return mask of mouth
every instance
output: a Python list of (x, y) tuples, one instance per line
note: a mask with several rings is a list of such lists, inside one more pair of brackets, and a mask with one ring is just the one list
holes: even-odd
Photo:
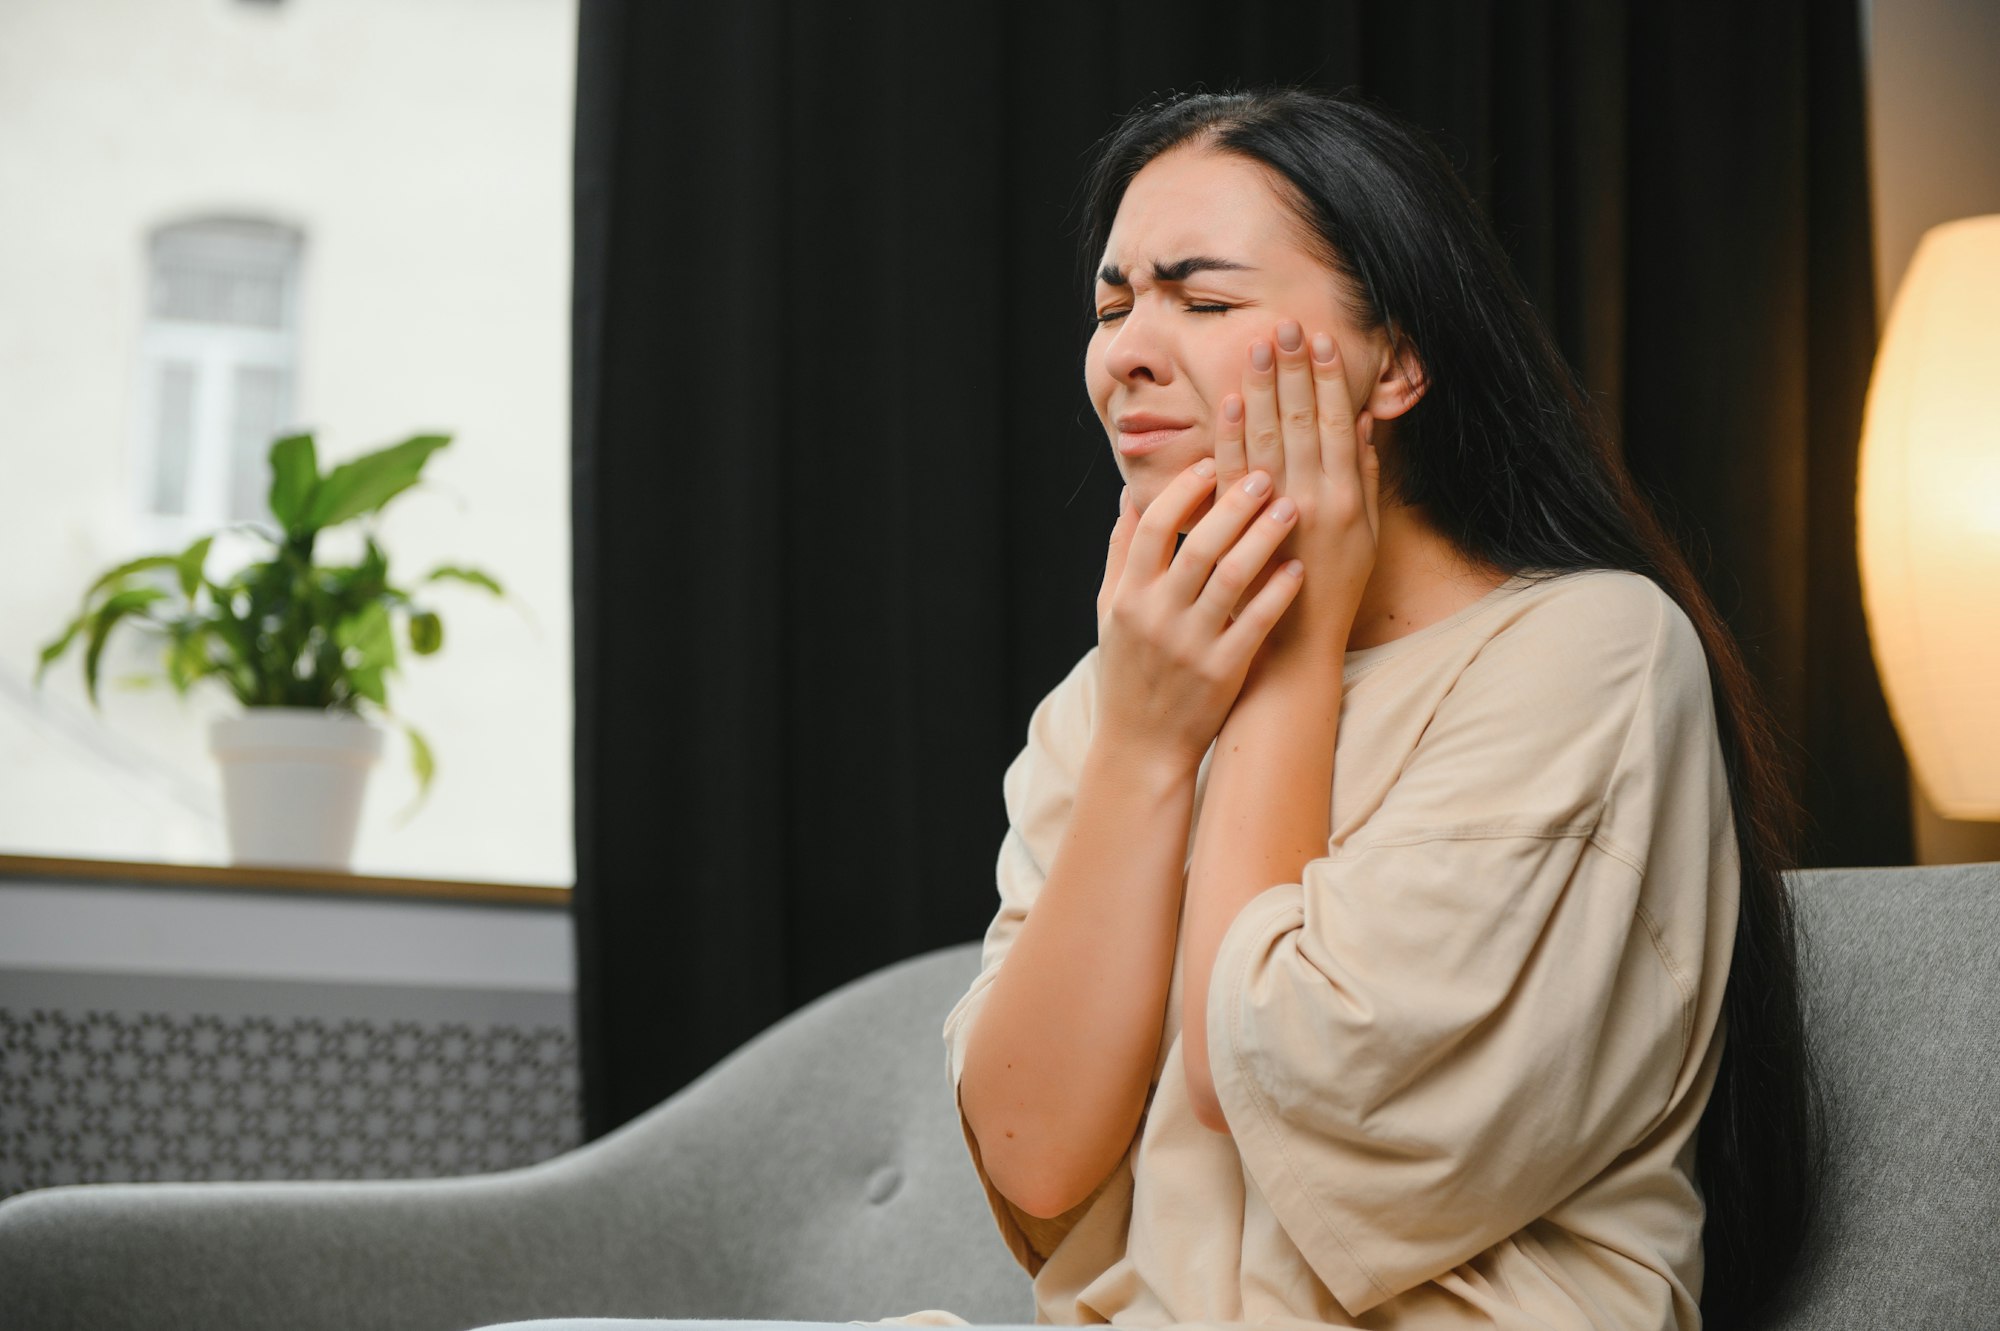
[(1142, 456), (1155, 450), (1174, 439), (1189, 432), (1193, 426), (1132, 431), (1119, 430), (1117, 437), (1117, 449), (1120, 454), (1127, 457)]

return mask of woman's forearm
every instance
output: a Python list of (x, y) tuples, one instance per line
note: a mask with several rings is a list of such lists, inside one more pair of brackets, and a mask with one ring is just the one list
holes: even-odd
[(1343, 686), (1337, 657), (1330, 665), (1301, 661), (1287, 672), (1260, 679), (1240, 697), (1220, 732), (1211, 764), (1189, 870), (1181, 1036), (1189, 1096), (1198, 1119), (1215, 1132), (1229, 1132), (1211, 1077), (1206, 1021), (1210, 982), (1221, 941), (1243, 906), (1274, 885), (1299, 881), (1305, 864), (1324, 855), (1330, 827), (1334, 751)]
[(1143, 1115), (1162, 1036), (1183, 895), (1182, 884), (1196, 772), (1194, 764), (1111, 747), (1094, 740), (1082, 770), (1070, 819), (1034, 905), (973, 1022), (960, 1087), (961, 1100), (990, 1176), (1006, 1197), (1034, 1216), (1055, 1217), (1081, 1201), (1117, 1166)]

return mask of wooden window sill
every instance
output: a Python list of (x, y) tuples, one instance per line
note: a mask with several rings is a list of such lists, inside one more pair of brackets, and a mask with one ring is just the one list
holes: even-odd
[(150, 862), (0, 854), (0, 880), (58, 880), (126, 886), (184, 887), (283, 893), (299, 892), (543, 906), (567, 910), (572, 896), (569, 887), (383, 876), (314, 869)]

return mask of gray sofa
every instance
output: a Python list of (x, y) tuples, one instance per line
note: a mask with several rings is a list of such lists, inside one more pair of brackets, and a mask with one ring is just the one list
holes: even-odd
[[(1032, 1323), (1030, 1283), (1003, 1247), (964, 1149), (949, 1089), (939, 1027), (979, 965), (976, 940), (896, 963), (830, 993), (762, 1033), (672, 1098), (612, 1134), (536, 1166), (491, 1175), (411, 1181), (95, 1184), (45, 1188), (0, 1202), (0, 1326), (7, 1328), (450, 1331), (537, 1318), (762, 1319), (840, 1323), (943, 1307), (984, 1325)], [(1770, 1330), (2000, 1327), (2000, 863), (1949, 867), (1803, 871), (1793, 879), (1808, 937), (1808, 1012), (1834, 1103), (1837, 1175), (1806, 1271)]]

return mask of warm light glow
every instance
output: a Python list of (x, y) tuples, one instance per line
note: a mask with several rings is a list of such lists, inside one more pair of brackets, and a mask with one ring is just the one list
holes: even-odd
[(1859, 463), (1858, 536), (1863, 600), (1876, 662), (1893, 717), (1926, 800), (1945, 818), (2000, 821), (2000, 214), (1943, 223), (1922, 237), (1891, 310), (1869, 389)]

